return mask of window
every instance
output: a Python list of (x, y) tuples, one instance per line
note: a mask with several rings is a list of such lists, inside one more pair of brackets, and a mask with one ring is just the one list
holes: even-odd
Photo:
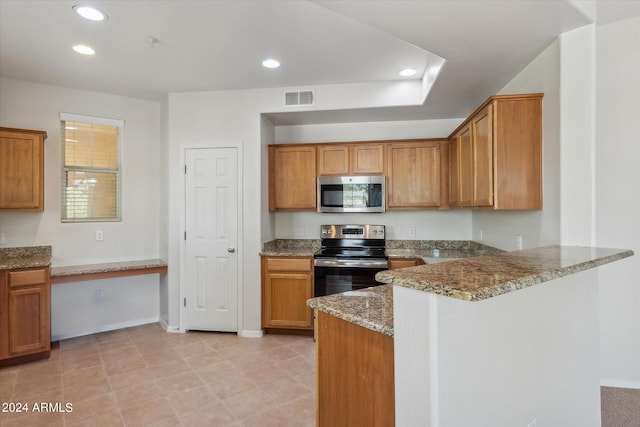
[(120, 190), (121, 185), (120, 146), (124, 121), (61, 113), (63, 174), (62, 172), (61, 217), (63, 222), (104, 221), (121, 221)]

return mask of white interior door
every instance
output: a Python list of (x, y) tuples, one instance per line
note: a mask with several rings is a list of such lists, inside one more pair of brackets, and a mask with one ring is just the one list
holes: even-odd
[(183, 296), (185, 330), (201, 330), (237, 332), (238, 300), (238, 252), (237, 248), (238, 234), (238, 179), (237, 150), (233, 148), (185, 149), (186, 201), (186, 248), (185, 252)]

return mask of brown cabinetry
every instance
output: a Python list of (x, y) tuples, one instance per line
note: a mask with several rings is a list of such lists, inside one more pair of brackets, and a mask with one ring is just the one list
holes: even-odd
[(313, 257), (262, 257), (262, 326), (266, 329), (270, 328), (308, 330), (313, 330), (312, 310), (306, 305), (306, 301), (313, 297)]
[(394, 355), (394, 345), (393, 338), (321, 312), (317, 312), (316, 345), (317, 427), (347, 426), (374, 426), (387, 427), (395, 425)]
[(419, 265), (423, 265), (425, 263), (421, 259), (413, 258), (389, 258), (388, 262), (390, 270), (409, 267), (414, 267)]
[(269, 207), (270, 211), (279, 210), (316, 210), (316, 149), (315, 145), (293, 145), (269, 146)]
[(483, 208), (510, 210), (527, 210), (542, 209), (542, 94), (526, 94), (524, 95), (503, 95), (491, 97), (470, 116), (450, 137), (450, 202), (452, 206), (460, 207)]
[(50, 272), (49, 267), (17, 270), (0, 270), (0, 364), (8, 364), (13, 361), (30, 360), (48, 357), (50, 352)]
[(442, 151), (447, 149), (445, 140), (423, 140), (410, 142), (393, 142), (388, 145), (388, 160), (387, 205), (388, 209), (439, 208), (444, 205), (442, 195), (442, 178), (441, 157)]
[(354, 143), (350, 144), (317, 144), (318, 176), (345, 175), (379, 175), (384, 174), (385, 168), (384, 143)]
[(46, 132), (40, 131), (5, 128), (0, 128), (0, 209), (5, 210), (28, 211), (44, 211), (44, 140), (47, 136)]

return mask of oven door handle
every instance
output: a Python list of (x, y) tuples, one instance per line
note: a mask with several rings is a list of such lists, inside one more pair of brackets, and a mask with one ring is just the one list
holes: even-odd
[(314, 259), (314, 267), (321, 267), (366, 268), (388, 268), (388, 261), (385, 259)]

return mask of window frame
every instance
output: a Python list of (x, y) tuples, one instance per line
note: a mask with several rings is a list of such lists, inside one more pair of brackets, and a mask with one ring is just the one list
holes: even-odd
[[(67, 113), (60, 113), (61, 143), (61, 164), (60, 217), (62, 223), (113, 222), (122, 222), (122, 217), (122, 145), (124, 138), (124, 131), (125, 121), (123, 120)], [(115, 201), (116, 207), (114, 217), (95, 217), (69, 218), (65, 217), (67, 211), (66, 182), (67, 172), (80, 171), (98, 173), (115, 173), (116, 189)], [(84, 124), (113, 126), (117, 128), (116, 145), (116, 169), (95, 167), (75, 166), (70, 166), (66, 165), (65, 149), (66, 149), (66, 122), (79, 122)]]

